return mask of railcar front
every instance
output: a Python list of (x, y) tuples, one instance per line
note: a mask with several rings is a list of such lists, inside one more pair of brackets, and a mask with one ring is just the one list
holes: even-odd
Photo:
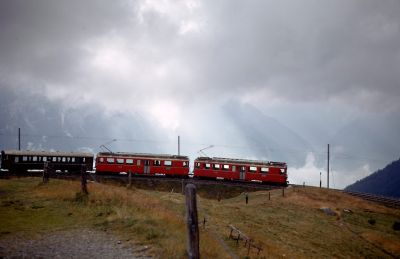
[(17, 150), (3, 150), (1, 153), (1, 169), (4, 170), (15, 173), (20, 173), (37, 170), (43, 170), (46, 164), (54, 171), (71, 172), (81, 172), (82, 165), (86, 171), (92, 170), (93, 164), (93, 154), (81, 152), (73, 152), (31, 151), (27, 150), (23, 151)]
[(189, 173), (189, 158), (185, 156), (161, 154), (128, 153), (117, 152), (119, 153), (103, 152), (97, 153), (96, 162), (96, 173), (101, 174), (110, 174), (131, 173), (139, 175), (160, 175), (167, 176), (188, 177)]

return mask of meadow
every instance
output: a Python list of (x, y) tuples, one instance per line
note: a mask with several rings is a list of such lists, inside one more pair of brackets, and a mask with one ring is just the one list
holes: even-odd
[[(198, 208), (200, 236), (200, 253), (202, 258), (230, 258), (236, 256), (240, 258), (295, 258), (348, 257), (357, 258), (374, 257), (385, 258), (400, 257), (400, 231), (393, 229), (394, 222), (400, 222), (400, 210), (386, 207), (335, 191), (310, 187), (286, 188), (284, 198), (281, 190), (248, 192), (249, 204), (245, 204), (245, 193), (237, 190), (233, 193), (225, 193), (220, 200), (210, 196), (215, 186), (206, 187), (200, 186), (198, 192)], [(186, 258), (185, 196), (167, 187), (164, 191), (148, 188), (144, 189), (134, 185), (130, 187), (92, 182), (88, 184), (89, 196), (79, 193), (80, 183), (75, 181), (51, 179), (49, 183), (43, 185), (40, 178), (12, 178), (0, 180), (0, 239), (13, 238), (14, 234), (23, 233), (28, 238), (40, 238), (41, 234), (62, 230), (90, 228), (115, 234), (133, 246), (141, 244), (149, 246), (148, 255), (163, 258)], [(263, 249), (258, 256), (256, 249), (250, 249), (250, 255), (242, 242), (237, 245), (235, 241), (228, 238), (230, 232), (229, 225), (233, 225), (252, 238)], [(331, 216), (321, 211), (320, 207), (329, 207), (335, 212), (336, 216)]]

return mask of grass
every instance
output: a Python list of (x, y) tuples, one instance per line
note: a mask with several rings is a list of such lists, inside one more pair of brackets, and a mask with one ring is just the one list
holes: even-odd
[[(198, 201), (199, 223), (205, 217), (207, 221), (205, 230), (200, 224), (200, 249), (202, 258), (230, 258), (229, 253), (234, 253), (243, 258), (247, 258), (247, 251), (241, 243), (238, 247), (234, 241), (228, 239), (229, 232), (228, 225), (232, 224), (252, 238), (264, 248), (258, 257), (255, 249), (251, 250), (249, 257), (271, 258), (370, 257), (400, 257), (400, 231), (392, 230), (393, 223), (400, 220), (400, 211), (378, 205), (338, 192), (315, 188), (287, 188), (283, 198), (281, 190), (270, 191), (272, 200), (268, 200), (268, 191), (249, 192), (249, 204), (245, 204), (244, 194), (236, 189), (232, 192), (212, 187), (213, 191), (200, 186)], [(33, 237), (49, 231), (86, 227), (112, 232), (134, 244), (140, 243), (151, 246), (149, 253), (162, 258), (186, 258), (186, 234), (184, 196), (178, 193), (170, 192), (171, 186), (166, 187), (164, 191), (147, 190), (134, 187), (130, 189), (124, 187), (94, 183), (87, 185), (90, 193), (88, 197), (77, 195), (79, 188), (79, 182), (51, 179), (48, 184), (39, 184), (40, 178), (17, 178), (0, 181), (0, 240), (21, 232)], [(320, 207), (329, 207), (336, 212), (338, 216), (328, 216), (321, 212)], [(215, 193), (226, 193), (221, 201), (215, 200)], [(353, 213), (345, 213), (342, 209), (350, 209)], [(376, 224), (369, 224), (372, 218)]]

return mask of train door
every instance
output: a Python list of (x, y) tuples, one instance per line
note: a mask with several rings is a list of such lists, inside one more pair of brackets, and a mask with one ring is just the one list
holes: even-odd
[(144, 160), (144, 174), (150, 174), (150, 160)]
[(240, 180), (245, 180), (246, 171), (246, 167), (245, 166), (241, 166), (240, 169)]

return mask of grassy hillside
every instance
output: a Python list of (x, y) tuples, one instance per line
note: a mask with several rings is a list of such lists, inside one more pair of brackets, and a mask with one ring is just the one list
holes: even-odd
[[(271, 200), (268, 199), (268, 191), (249, 192), (249, 204), (245, 204), (244, 194), (220, 200), (198, 197), (199, 221), (206, 217), (206, 228), (200, 227), (201, 253), (202, 258), (230, 258), (233, 253), (242, 258), (246, 257), (247, 252), (242, 243), (238, 246), (233, 240), (228, 240), (230, 223), (251, 237), (264, 248), (259, 257), (319, 258), (324, 257), (400, 257), (400, 232), (393, 229), (393, 223), (400, 220), (400, 211), (371, 203), (338, 192), (315, 188), (287, 188), (283, 198), (281, 190), (271, 191)], [(19, 178), (17, 179), (0, 180), (0, 239), (12, 238), (16, 234), (23, 232), (30, 239), (52, 231), (86, 227), (112, 232), (132, 244), (145, 244), (150, 246), (149, 254), (166, 258), (185, 258), (186, 232), (184, 217), (184, 196), (178, 193), (146, 190), (93, 183), (89, 184), (89, 197), (85, 199), (78, 195), (79, 182), (51, 179), (48, 184), (42, 185), (39, 178)], [(328, 216), (319, 209), (328, 206), (336, 212), (337, 216)], [(252, 250), (249, 257), (257, 257), (256, 251)], [(345, 213), (342, 209), (350, 209), (352, 213)]]

